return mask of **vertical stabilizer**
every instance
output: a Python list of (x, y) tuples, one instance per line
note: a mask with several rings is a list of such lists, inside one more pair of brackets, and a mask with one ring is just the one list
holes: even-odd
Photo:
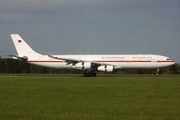
[(19, 56), (23, 56), (36, 55), (40, 55), (32, 49), (18, 34), (11, 34), (11, 37), (16, 49)]

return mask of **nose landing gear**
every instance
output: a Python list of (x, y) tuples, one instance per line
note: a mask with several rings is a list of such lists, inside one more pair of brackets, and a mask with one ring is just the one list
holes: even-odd
[(159, 74), (159, 69), (157, 69), (156, 72), (156, 76), (160, 75)]

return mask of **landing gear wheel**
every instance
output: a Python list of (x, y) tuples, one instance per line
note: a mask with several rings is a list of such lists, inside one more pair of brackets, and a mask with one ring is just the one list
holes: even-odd
[(87, 77), (87, 73), (83, 73), (83, 76), (86, 77)]
[(82, 74), (84, 75), (82, 76), (87, 77), (93, 77), (94, 76), (95, 78), (96, 74), (95, 72), (90, 72), (88, 73), (86, 72)]
[(95, 71), (93, 74), (92, 72), (92, 76), (96, 76), (96, 75)]
[(159, 74), (159, 69), (157, 69), (156, 72), (156, 76), (160, 75)]

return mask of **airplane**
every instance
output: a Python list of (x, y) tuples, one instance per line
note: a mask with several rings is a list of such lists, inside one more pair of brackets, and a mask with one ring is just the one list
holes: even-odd
[(7, 55), (14, 59), (21, 60), (19, 61), (24, 61), (31, 64), (38, 65), (43, 67), (61, 69), (75, 69), (82, 70), (84, 71), (83, 76), (88, 77), (92, 76), (96, 76), (96, 71), (112, 72), (117, 69), (157, 69), (157, 74), (156, 72), (157, 76), (160, 68), (166, 67), (175, 64), (175, 61), (170, 59), (170, 58), (165, 56), (152, 54), (113, 54), (89, 55), (53, 55), (49, 53), (46, 54), (48, 55), (43, 55), (34, 51), (18, 34), (10, 34), (11, 37), (15, 47), (18, 54), (19, 55)]

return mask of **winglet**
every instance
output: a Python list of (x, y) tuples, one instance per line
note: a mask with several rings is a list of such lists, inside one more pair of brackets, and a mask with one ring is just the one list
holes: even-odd
[(47, 53), (48, 57), (54, 58), (54, 56), (48, 52)]
[(53, 56), (51, 53), (47, 52), (48, 57), (55, 59), (60, 59), (58, 58)]

